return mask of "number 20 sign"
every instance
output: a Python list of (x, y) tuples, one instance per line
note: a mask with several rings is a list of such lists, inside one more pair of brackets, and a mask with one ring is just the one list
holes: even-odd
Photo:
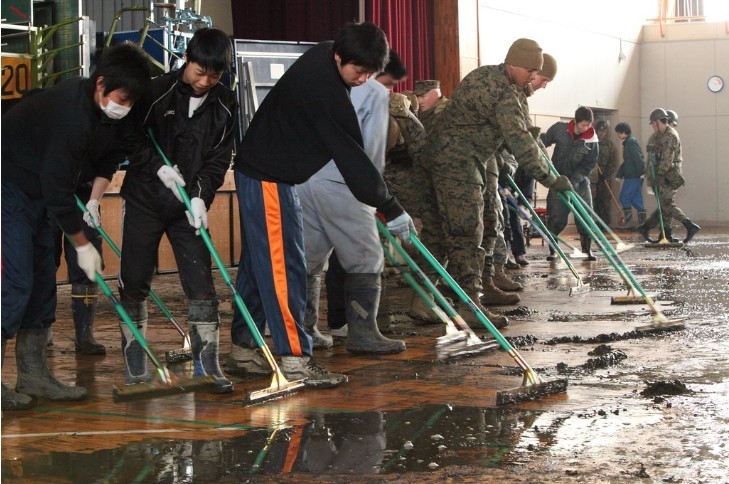
[(25, 93), (31, 89), (31, 69), (30, 60), (26, 59), (10, 57), (2, 57), (2, 81), (1, 88), (2, 100), (15, 99), (21, 98)]

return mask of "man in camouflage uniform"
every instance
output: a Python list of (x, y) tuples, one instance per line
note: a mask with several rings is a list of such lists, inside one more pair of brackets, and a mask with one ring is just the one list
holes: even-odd
[[(423, 192), (430, 192), (437, 201), (437, 211), (426, 211), (421, 216), (423, 223), (422, 240), (437, 258), (447, 263), (450, 274), (475, 303), (479, 304), (485, 263), (491, 266), (491, 260), (485, 261), (486, 254), (492, 257), (494, 247), (481, 248), (484, 237), (484, 213), (483, 194), (487, 181), (494, 184), (498, 178), (497, 156), (504, 147), (508, 147), (518, 160), (541, 184), (559, 191), (573, 189), (568, 179), (551, 174), (536, 142), (530, 133), (522, 111), (519, 94), (542, 67), (542, 50), (534, 40), (519, 39), (511, 45), (503, 64), (479, 67), (467, 75), (457, 87), (427, 139), (422, 158), (423, 166), (431, 179), (431, 184), (423, 187)], [(494, 324), (501, 327), (509, 323), (503, 315), (498, 317), (483, 309)], [(460, 308), (465, 319), (471, 323), (479, 320), (462, 304)], [(487, 177), (487, 172), (495, 173), (497, 177)]]
[[(652, 111), (649, 118), (654, 131), (651, 135), (647, 145), (648, 161), (646, 169), (646, 178), (659, 197), (665, 231), (666, 238), (672, 241), (671, 224), (674, 218), (683, 224), (687, 230), (687, 234), (683, 242), (687, 244), (700, 229), (698, 225), (692, 222), (675, 203), (674, 199), (677, 189), (685, 183), (682, 170), (682, 150), (680, 141), (677, 131), (669, 125), (669, 117), (666, 111), (660, 107)], [(648, 242), (655, 243), (650, 237), (650, 230), (658, 226), (660, 214), (657, 208), (647, 220), (636, 229)]]
[(617, 167), (617, 151), (614, 144), (608, 137), (608, 123), (604, 120), (600, 120), (595, 124), (595, 128), (599, 142), (599, 155), (596, 169), (591, 173), (590, 178), (593, 190), (593, 204), (595, 213), (604, 221), (609, 225), (611, 221), (611, 206), (613, 202), (609, 184), (615, 174)]
[(449, 100), (441, 94), (440, 81), (436, 80), (420, 80), (415, 82), (414, 87), (414, 94), (417, 96), (419, 105), (418, 117), (428, 133), (432, 131), (435, 124), (436, 120), (445, 108)]

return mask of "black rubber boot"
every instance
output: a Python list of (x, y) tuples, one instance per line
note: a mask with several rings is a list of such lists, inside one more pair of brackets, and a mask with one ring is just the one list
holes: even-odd
[(649, 232), (650, 232), (650, 228), (648, 227), (647, 223), (644, 222), (634, 229), (643, 237), (646, 242), (651, 243), (657, 243), (657, 241), (651, 238)]
[(93, 327), (98, 296), (98, 284), (73, 284), (71, 293), (72, 301), (72, 307), (75, 329), (75, 348), (78, 353), (96, 355), (101, 355), (106, 354), (106, 348), (95, 340), (93, 333)]
[(399, 353), (405, 350), (406, 346), (404, 342), (387, 338), (380, 333), (376, 323), (381, 291), (381, 274), (364, 274), (346, 274), (344, 285), (348, 331), (346, 342), (346, 348), (349, 352), (357, 354), (390, 354)]
[(580, 238), (582, 252), (586, 255), (585, 261), (596, 261), (596, 257), (592, 254), (591, 249), (592, 240), (589, 235), (582, 235), (581, 233)]
[[(148, 370), (147, 355), (143, 348), (130, 329), (124, 321), (120, 321), (120, 329), (122, 336), (122, 341), (121, 346), (124, 358), (125, 366), (125, 384), (135, 384), (149, 381), (151, 377)], [(140, 333), (144, 337), (146, 333), (148, 318), (146, 301), (141, 303), (127, 302), (124, 303), (124, 308)]]
[[(2, 384), (2, 392), (0, 400), (2, 401), (2, 411), (13, 410), (22, 410), (31, 408), (35, 405), (31, 396), (16, 392)], [(2, 338), (2, 361), (4, 364), (4, 358), (6, 349), (7, 339)]]
[(676, 243), (680, 241), (672, 235), (672, 228), (670, 227), (664, 227), (665, 237), (667, 241), (671, 243)]
[(548, 261), (555, 261), (557, 258), (556, 251), (550, 244), (549, 246), (549, 254), (546, 259)]
[(646, 211), (644, 210), (638, 210), (637, 214), (638, 216), (638, 223), (641, 224), (645, 223), (646, 219)]
[(319, 311), (321, 284), (321, 275), (307, 275), (307, 286), (306, 307), (303, 325), (306, 332), (312, 339), (312, 349), (324, 349), (333, 347), (333, 339), (331, 336), (322, 334), (318, 328)]
[(687, 218), (683, 223), (687, 230), (687, 234), (683, 242), (685, 244), (687, 243), (700, 231), (701, 227), (694, 223), (689, 219)]
[(18, 330), (16, 345), (16, 360), (18, 372), (16, 391), (23, 394), (55, 401), (78, 401), (87, 398), (87, 391), (84, 387), (66, 385), (57, 380), (51, 373), (47, 365), (47, 328), (42, 328)]

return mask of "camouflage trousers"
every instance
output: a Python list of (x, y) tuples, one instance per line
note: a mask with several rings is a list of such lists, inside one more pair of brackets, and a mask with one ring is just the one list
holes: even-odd
[(505, 264), (508, 257), (508, 248), (504, 236), (505, 223), (504, 218), (504, 208), (498, 190), (498, 179), (487, 174), (487, 184), (484, 193), (484, 240), (482, 246), (485, 250), (484, 269), (483, 274), (486, 276), (493, 275), (493, 264), (500, 265)]
[(391, 194), (395, 196), (403, 208), (414, 218), (419, 218), (427, 198), (423, 196), (422, 187), (427, 183), (429, 183), (429, 179), (424, 172), (417, 164), (408, 162), (395, 162), (387, 165), (384, 172), (383, 177)]
[(682, 224), (687, 218), (683, 211), (677, 206), (674, 200), (677, 191), (669, 187), (663, 177), (658, 177), (658, 187), (653, 186), (654, 191), (657, 189), (658, 196), (660, 203), (661, 212), (656, 208), (645, 223), (648, 228), (653, 228), (659, 226), (660, 222), (659, 217), (662, 214), (664, 226), (670, 229), (673, 219), (675, 219)]
[[(423, 211), (419, 215), (423, 223), (421, 235), (422, 242), (430, 251), (447, 269), (449, 273), (467, 294), (474, 294), (482, 289), (481, 276), (483, 271), (485, 251), (481, 245), (484, 238), (484, 227), (483, 218), (484, 212), (483, 187), (479, 184), (470, 184), (454, 180), (423, 170), (429, 177), (430, 182), (421, 186), (422, 206)], [(425, 272), (429, 274), (433, 272), (429, 269)]]

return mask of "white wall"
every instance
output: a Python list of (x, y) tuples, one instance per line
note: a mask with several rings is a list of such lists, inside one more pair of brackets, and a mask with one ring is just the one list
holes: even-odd
[[(477, 9), (479, 43), (480, 65), (501, 64), (511, 43), (519, 37), (532, 38), (557, 59), (558, 71), (555, 81), (529, 99), (530, 108), (535, 124), (545, 129), (561, 118), (570, 118), (578, 105), (605, 111), (613, 126), (622, 120), (630, 123), (634, 133), (644, 146), (651, 132), (647, 118), (653, 108), (659, 106), (676, 110), (680, 118), (679, 130), (683, 146), (687, 185), (678, 192), (677, 203), (694, 219), (711, 223), (729, 223), (729, 87), (718, 94), (709, 94), (705, 82), (711, 74), (719, 74), (729, 83), (729, 35), (724, 24), (672, 24), (663, 26), (663, 37), (658, 25), (646, 25), (646, 20), (657, 17), (656, 1), (615, 0), (607, 3), (576, 0), (513, 0), (509, 2), (498, 0), (479, 0)], [(655, 206), (652, 198), (645, 194), (647, 209)], [(619, 141), (611, 128), (611, 139), (621, 148)]]

